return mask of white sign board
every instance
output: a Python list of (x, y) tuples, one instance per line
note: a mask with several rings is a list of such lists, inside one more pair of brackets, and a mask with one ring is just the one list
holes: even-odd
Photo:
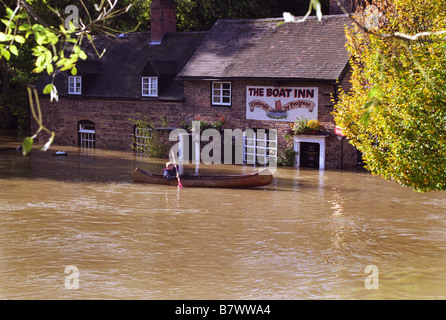
[(246, 119), (294, 122), (298, 118), (303, 117), (309, 120), (313, 119), (317, 120), (318, 116), (318, 87), (261, 87), (247, 86), (246, 93)]

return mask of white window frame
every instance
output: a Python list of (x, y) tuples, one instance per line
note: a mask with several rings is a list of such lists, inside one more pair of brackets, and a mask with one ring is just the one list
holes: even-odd
[(70, 94), (77, 95), (81, 95), (82, 93), (82, 83), (81, 76), (69, 76), (68, 79), (68, 93)]
[(142, 77), (141, 80), (141, 95), (144, 97), (158, 97), (158, 77)]
[(243, 161), (247, 164), (254, 164), (258, 163), (264, 165), (273, 163), (277, 163), (278, 145), (277, 134), (277, 130), (270, 130), (267, 134), (267, 129), (248, 129), (243, 132)]
[(140, 128), (136, 126), (134, 132), (134, 137), (135, 149), (138, 155), (139, 154), (143, 154), (146, 146), (148, 145), (148, 143), (150, 136), (151, 129), (149, 128)]
[[(212, 105), (231, 106), (232, 87), (231, 82), (223, 81), (213, 81), (212, 84)], [(229, 88), (227, 88), (228, 86), (229, 84)]]
[[(79, 138), (80, 146), (83, 148), (94, 148), (95, 146), (95, 126), (91, 124), (81, 124), (83, 123), (79, 124), (79, 130), (78, 132), (80, 136)], [(91, 129), (86, 129), (86, 127), (88, 127)]]

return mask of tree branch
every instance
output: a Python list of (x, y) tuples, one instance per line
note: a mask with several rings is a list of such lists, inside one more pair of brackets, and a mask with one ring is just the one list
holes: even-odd
[(340, 8), (343, 13), (349, 16), (350, 19), (361, 29), (368, 34), (383, 38), (394, 38), (404, 40), (416, 41), (433, 42), (446, 42), (446, 37), (437, 40), (427, 39), (419, 39), (423, 37), (440, 36), (446, 34), (446, 30), (443, 30), (435, 32), (421, 32), (414, 35), (411, 35), (399, 32), (391, 33), (379, 33), (375, 32), (361, 24), (359, 21), (357, 21), (352, 13), (348, 12), (342, 4), (340, 0), (335, 0), (337, 4)]

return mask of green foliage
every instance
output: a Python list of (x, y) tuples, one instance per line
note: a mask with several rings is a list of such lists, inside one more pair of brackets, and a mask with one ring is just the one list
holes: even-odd
[(142, 119), (130, 119), (134, 124), (137, 129), (138, 135), (134, 137), (134, 150), (139, 153), (153, 158), (165, 158), (167, 154), (168, 150), (167, 144), (168, 136), (166, 128), (167, 124), (167, 118), (162, 119), (161, 124), (164, 129), (160, 130), (155, 128), (151, 120), (147, 117), (142, 117)]
[(308, 120), (308, 118), (304, 118), (302, 115), (300, 118), (296, 118), (292, 128), (295, 135), (296, 134), (301, 134), (305, 133), (308, 129), (308, 124), (307, 126)]
[[(0, 21), (5, 25), (5, 30), (0, 33), (0, 56), (9, 61), (12, 55), (18, 56), (18, 51), (17, 46), (23, 45), (27, 41), (35, 41), (35, 45), (32, 49), (33, 56), (36, 58), (34, 62), (34, 73), (40, 73), (44, 71), (51, 75), (58, 69), (62, 71), (69, 70), (74, 74), (76, 73), (75, 65), (78, 59), (86, 59), (86, 53), (81, 50), (79, 45), (82, 39), (76, 35), (76, 30), (72, 24), (70, 30), (66, 30), (62, 24), (58, 30), (49, 26), (45, 26), (40, 23), (34, 23), (26, 6), (17, 5), (14, 11), (10, 8), (6, 8), (6, 17)], [(68, 42), (73, 44), (72, 50), (68, 57), (65, 58), (64, 47)]]
[[(338, 126), (342, 127), (350, 140), (362, 153), (368, 170), (387, 179), (391, 179), (404, 186), (409, 186), (419, 191), (446, 190), (446, 43), (443, 38), (446, 27), (446, 1), (412, 0), (395, 0), (390, 3), (383, 1), (372, 1), (383, 14), (379, 21), (379, 27), (374, 29), (373, 33), (365, 32), (356, 26), (346, 30), (348, 49), (352, 56), (351, 63), (352, 71), (350, 92), (341, 92), (334, 114)], [(404, 35), (422, 35), (415, 41)]]
[(294, 150), (293, 139), (290, 135), (286, 135), (285, 137), (287, 142), (287, 147), (283, 150), (281, 152), (278, 156), (277, 160), (277, 164), (283, 166), (294, 166), (295, 162), (295, 158), (298, 153)]
[[(58, 71), (70, 71), (73, 76), (77, 74), (76, 64), (79, 59), (83, 60), (87, 59), (87, 55), (81, 48), (82, 42), (85, 37), (94, 45), (91, 34), (101, 32), (110, 34), (117, 30), (107, 26), (107, 22), (128, 11), (130, 5), (117, 7), (117, 3), (101, 1), (99, 5), (88, 1), (79, 0), (76, 5), (84, 10), (84, 18), (79, 25), (75, 25), (74, 20), (67, 22), (60, 10), (65, 8), (69, 4), (53, 1), (54, 8), (49, 6), (47, 0), (19, 0), (2, 2), (5, 16), (0, 21), (4, 27), (0, 29), (0, 54), (4, 94), (7, 87), (5, 82), (9, 76), (27, 88), (28, 92), (29, 105), (33, 119), (37, 122), (39, 127), (36, 133), (23, 141), (23, 152), (25, 156), (30, 151), (34, 140), (40, 131), (44, 130), (50, 134), (50, 138), (40, 150), (47, 150), (53, 141), (55, 134), (44, 126), (37, 92), (35, 87), (28, 81), (33, 77), (27, 76), (27, 72), (19, 72), (22, 68), (15, 68), (14, 57), (19, 58), (20, 54), (28, 51), (32, 54), (33, 68), (32, 72), (38, 74), (45, 72), (53, 78)], [(52, 82), (46, 85), (43, 92), (50, 95), (51, 100), (58, 100), (58, 91)], [(91, 16), (87, 8), (92, 5), (97, 13), (96, 17)], [(26, 63), (29, 64), (30, 56), (25, 54), (28, 58)]]
[(281, 152), (278, 157), (277, 161), (278, 165), (285, 166), (294, 166), (295, 162), (295, 158), (297, 154), (297, 153), (292, 147), (288, 147), (281, 151)]

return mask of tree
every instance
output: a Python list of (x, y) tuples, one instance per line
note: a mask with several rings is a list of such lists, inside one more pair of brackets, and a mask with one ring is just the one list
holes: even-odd
[[(107, 1), (103, 0), (98, 4), (81, 0), (75, 5), (66, 6), (63, 12), (58, 6), (62, 5), (62, 1), (53, 1), (51, 8), (47, 0), (19, 0), (15, 1), (2, 2), (5, 16), (1, 21), (4, 25), (4, 29), (0, 33), (0, 52), (3, 92), (8, 93), (9, 89), (8, 85), (9, 81), (8, 77), (12, 77), (27, 89), (30, 109), (32, 116), (39, 126), (37, 132), (23, 141), (23, 154), (26, 155), (31, 149), (34, 140), (42, 130), (47, 131), (51, 137), (40, 150), (47, 150), (53, 141), (55, 133), (44, 127), (37, 90), (27, 79), (19, 75), (13, 67), (13, 56), (19, 57), (21, 53), (25, 52), (30, 49), (34, 58), (33, 72), (37, 74), (44, 72), (53, 77), (59, 71), (70, 71), (73, 75), (77, 74), (76, 62), (80, 59), (88, 58), (81, 47), (83, 41), (88, 40), (94, 45), (92, 33), (116, 33), (116, 30), (109, 26), (109, 22), (130, 9), (131, 5), (117, 7), (118, 1)], [(50, 82), (44, 89), (43, 93), (51, 93), (51, 99), (58, 99), (57, 88)], [(80, 19), (79, 11), (84, 9), (84, 19)], [(89, 8), (93, 6), (95, 14), (91, 14)], [(71, 13), (67, 18), (63, 13), (67, 12)]]
[[(249, 0), (245, 1), (233, 0), (177, 0), (177, 17), (179, 30), (184, 31), (188, 31), (209, 30), (218, 19), (253, 19), (262, 18), (281, 17), (284, 11), (290, 12), (297, 16), (303, 15), (308, 11), (309, 3), (315, 0)], [(328, 14), (329, 5), (329, 0), (318, 0), (321, 6), (321, 10), (324, 14)]]
[(358, 12), (352, 16), (355, 20), (355, 26), (346, 30), (348, 49), (352, 57), (351, 64), (352, 72), (349, 91), (341, 91), (334, 113), (336, 123), (342, 128), (352, 144), (361, 151), (368, 170), (387, 179), (391, 179), (404, 186), (409, 186), (419, 191), (446, 190), (446, 37), (446, 2), (426, 0), (373, 0), (368, 3), (375, 6), (364, 10), (360, 7)]

